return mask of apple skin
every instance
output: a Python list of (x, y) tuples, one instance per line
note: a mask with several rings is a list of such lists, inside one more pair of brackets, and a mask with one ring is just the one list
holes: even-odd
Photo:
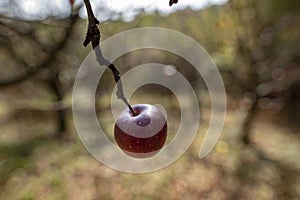
[(158, 153), (165, 143), (167, 135), (167, 122), (166, 118), (162, 112), (156, 106), (148, 104), (139, 104), (131, 106), (135, 112), (136, 116), (133, 115), (128, 108), (122, 111), (117, 120), (115, 124), (114, 133), (115, 140), (119, 147), (128, 155), (132, 157), (139, 158), (145, 158), (150, 157)]

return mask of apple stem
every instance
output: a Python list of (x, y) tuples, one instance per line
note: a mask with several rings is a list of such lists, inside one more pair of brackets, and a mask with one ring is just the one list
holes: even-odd
[(121, 78), (119, 74), (120, 74), (118, 70), (117, 69), (114, 64), (111, 63), (108, 67), (110, 68), (113, 74), (115, 82), (116, 82), (117, 86), (117, 94), (116, 92), (117, 97), (123, 101), (127, 106), (131, 112), (133, 116), (136, 116), (137, 115), (134, 111), (132, 107), (126, 98), (124, 94)]
[[(129, 109), (133, 116), (137, 116), (137, 115), (130, 104), (127, 102), (127, 105)], [(126, 105), (126, 102), (125, 103)]]
[(137, 115), (134, 110), (125, 97), (121, 98), (121, 99), (126, 105), (129, 109), (132, 115), (133, 116), (137, 116)]

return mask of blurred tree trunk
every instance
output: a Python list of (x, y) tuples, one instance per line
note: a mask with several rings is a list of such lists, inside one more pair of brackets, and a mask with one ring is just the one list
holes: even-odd
[[(245, 118), (244, 125), (241, 131), (241, 137), (242, 141), (248, 144), (251, 131), (251, 126), (255, 117), (257, 110), (271, 111), (278, 114), (291, 105), (293, 93), (292, 86), (299, 83), (300, 77), (298, 72), (294, 73), (289, 72), (300, 68), (299, 58), (300, 56), (299, 46), (300, 38), (298, 32), (299, 23), (300, 11), (299, 1), (274, 1), (270, 0), (262, 1), (255, 0), (249, 1), (230, 0), (229, 4), (233, 12), (233, 17), (236, 22), (238, 35), (237, 48), (236, 65), (234, 69), (235, 76), (244, 94), (248, 93), (255, 94), (255, 98), (251, 99), (251, 105), (248, 111), (248, 116)], [(293, 102), (293, 107), (298, 107)]]

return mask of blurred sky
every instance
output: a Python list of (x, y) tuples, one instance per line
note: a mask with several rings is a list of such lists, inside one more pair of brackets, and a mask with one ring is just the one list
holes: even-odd
[[(145, 12), (151, 12), (158, 10), (161, 14), (165, 15), (175, 11), (179, 9), (183, 9), (187, 7), (191, 7), (193, 9), (200, 9), (210, 4), (221, 4), (226, 2), (228, 0), (179, 0), (179, 3), (169, 7), (169, 0), (91, 0), (91, 2), (97, 17), (102, 21), (105, 21), (114, 19), (118, 19), (121, 17), (126, 21), (133, 20), (135, 15), (139, 13), (140, 10), (145, 10)], [(51, 17), (64, 18), (69, 16), (71, 11), (70, 6), (69, 0), (0, 0), (0, 13), (11, 17), (15, 17), (30, 20), (39, 20), (43, 19), (47, 17)], [(80, 14), (81, 17), (86, 17), (85, 9), (81, 9)], [(81, 4), (84, 0), (75, 0), (75, 6)]]

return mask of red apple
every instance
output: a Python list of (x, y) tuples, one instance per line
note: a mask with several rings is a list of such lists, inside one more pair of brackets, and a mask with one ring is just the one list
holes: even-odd
[(135, 112), (134, 116), (128, 108), (122, 111), (116, 122), (115, 126), (114, 131), (115, 140), (119, 147), (128, 155), (137, 158), (146, 158), (155, 155), (164, 145), (166, 140), (167, 132), (167, 122), (165, 117), (163, 113), (156, 106), (147, 104), (139, 104), (132, 106), (132, 107)]

